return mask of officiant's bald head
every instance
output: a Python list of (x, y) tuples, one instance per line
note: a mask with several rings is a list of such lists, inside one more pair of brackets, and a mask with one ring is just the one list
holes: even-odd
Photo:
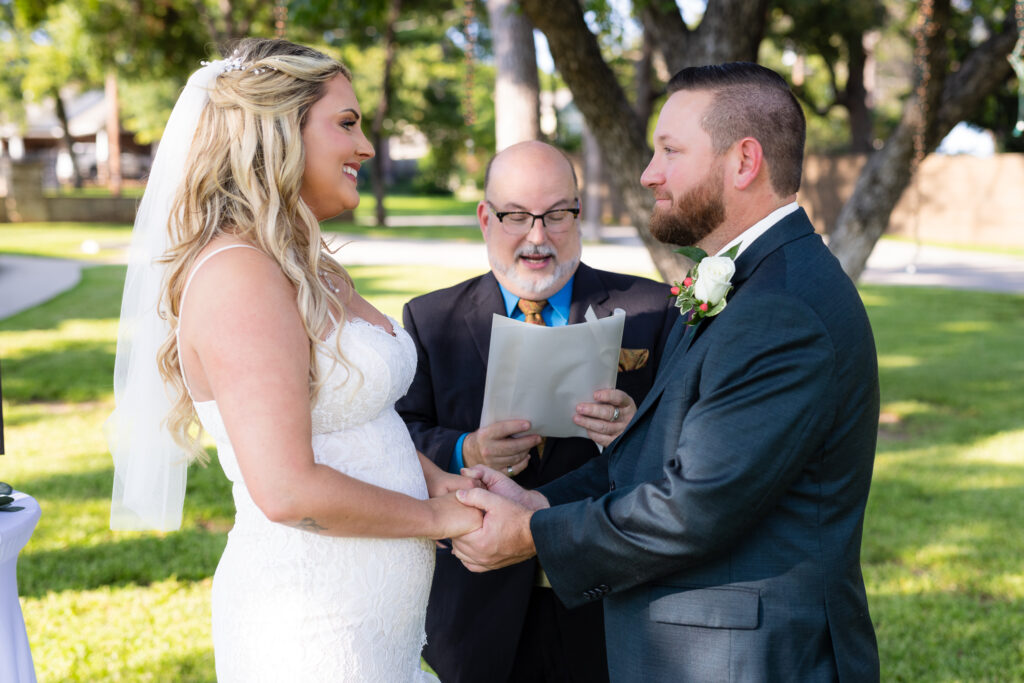
[(477, 216), (486, 245), (492, 271), (502, 286), (521, 299), (545, 299), (559, 291), (575, 272), (580, 260), (581, 244), (578, 185), (574, 167), (566, 155), (555, 147), (539, 141), (528, 141), (513, 145), (495, 155), (488, 164), (485, 179), (485, 198), (477, 206)]

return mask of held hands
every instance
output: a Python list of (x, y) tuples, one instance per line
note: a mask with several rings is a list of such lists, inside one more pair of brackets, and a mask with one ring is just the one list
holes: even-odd
[(471, 532), (480, 528), (483, 520), (483, 513), (475, 507), (464, 505), (456, 497), (456, 493), (450, 493), (445, 495), (428, 499), (426, 503), (430, 508), (433, 518), (432, 532), (429, 537), (435, 540), (458, 537)]
[(602, 447), (607, 446), (623, 432), (637, 411), (636, 405), (629, 395), (618, 389), (597, 390), (594, 394), (595, 403), (577, 403), (576, 414), (573, 418), (574, 423), (586, 429), (589, 438)]
[(463, 504), (484, 511), (483, 527), (458, 538), (453, 538), (452, 546), (453, 552), (471, 572), (482, 572), (520, 562), (534, 555), (535, 549), (529, 525), (533, 512), (549, 506), (547, 499), (538, 492), (525, 490), (503, 474), (486, 467), (479, 466), (471, 469), (464, 469), (462, 473), (480, 480), (488, 489), (461, 490), (455, 494)]
[(525, 469), (529, 460), (529, 450), (540, 443), (542, 437), (535, 435), (513, 436), (523, 432), (530, 428), (530, 422), (522, 420), (504, 420), (489, 425), (469, 434), (463, 442), (463, 460), (467, 467), (482, 465), (515, 476)]

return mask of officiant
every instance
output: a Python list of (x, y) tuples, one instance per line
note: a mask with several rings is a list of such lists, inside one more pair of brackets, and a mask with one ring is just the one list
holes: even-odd
[[(508, 147), (490, 160), (485, 177), (485, 197), (476, 208), (492, 271), (456, 285), (415, 298), (404, 306), (403, 324), (417, 346), (417, 369), (411, 388), (397, 406), (418, 449), (442, 467), (457, 473), (461, 467), (482, 463), (511, 475), (527, 489), (543, 485), (593, 458), (622, 431), (651, 386), (665, 340), (677, 315), (666, 285), (642, 278), (594, 269), (581, 262), (580, 205), (577, 178), (571, 162), (559, 149), (533, 140)], [(553, 593), (535, 559), (494, 572), (472, 575), (446, 548), (439, 550), (427, 613), (425, 658), (445, 683), (608, 681), (601, 605), (597, 603), (568, 611)], [(498, 314), (530, 323), (552, 327), (583, 322), (588, 306), (602, 319), (619, 307), (627, 312), (615, 388), (596, 392), (593, 401), (578, 404), (574, 420), (591, 438), (546, 438), (530, 432), (530, 423), (516, 419), (480, 425), (493, 314)], [(522, 381), (530, 381), (531, 367), (521, 367)]]

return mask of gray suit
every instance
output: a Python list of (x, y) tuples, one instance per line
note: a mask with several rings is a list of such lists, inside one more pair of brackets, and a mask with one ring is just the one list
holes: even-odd
[(873, 464), (879, 406), (876, 353), (868, 320), (856, 290), (800, 210), (781, 220), (740, 255), (726, 310), (692, 328), (678, 323), (666, 346), (655, 383), (627, 430), (597, 459), (540, 489), (555, 507), (535, 513), (531, 525), (539, 557), (558, 596), (569, 606), (604, 599), (610, 673), (613, 681), (873, 681), (879, 678), (877, 648), (859, 562), (863, 518)]

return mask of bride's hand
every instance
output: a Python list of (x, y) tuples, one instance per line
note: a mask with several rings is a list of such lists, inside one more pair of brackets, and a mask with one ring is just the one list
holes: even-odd
[(433, 539), (455, 538), (474, 531), (482, 526), (483, 514), (479, 509), (464, 505), (457, 500), (453, 492), (439, 497), (429, 499), (425, 501), (431, 508), (434, 518), (433, 531), (429, 536)]

